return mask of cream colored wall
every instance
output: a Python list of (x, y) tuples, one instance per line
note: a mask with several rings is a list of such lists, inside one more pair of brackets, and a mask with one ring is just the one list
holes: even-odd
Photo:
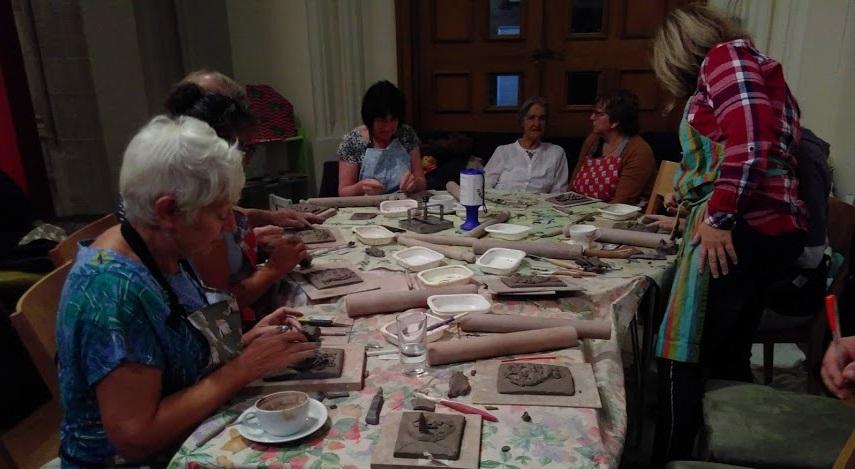
[(832, 145), (830, 163), (834, 171), (835, 195), (851, 202), (855, 194), (855, 108), (855, 91), (852, 84), (855, 80), (855, 0), (827, 0), (808, 2), (801, 0), (711, 0), (711, 5), (740, 17), (744, 26), (753, 36), (759, 48), (782, 62), (787, 80), (801, 107), (803, 126), (808, 127)]
[[(340, 6), (332, 0), (227, 0), (234, 75), (239, 82), (246, 84), (263, 83), (272, 85), (293, 103), (299, 124), (306, 130), (315, 164), (316, 185), (320, 184), (323, 161), (334, 159), (339, 140), (344, 131), (357, 124), (358, 109), (336, 109), (355, 121), (336, 125), (332, 131), (326, 123), (330, 115), (330, 109), (315, 109), (316, 103), (324, 102), (318, 95), (325, 95), (334, 107), (340, 105), (329, 89), (324, 89), (312, 78), (312, 68), (320, 58), (311, 56), (309, 40), (319, 35), (308, 29), (315, 25), (331, 23), (329, 18), (312, 18), (313, 11), (346, 11), (346, 6)], [(394, 0), (346, 0), (359, 2), (361, 38), (363, 48), (358, 57), (346, 58), (361, 61), (364, 77), (359, 77), (366, 85), (383, 78), (395, 82), (397, 77)], [(334, 78), (340, 84), (352, 77), (342, 76)], [(344, 25), (349, 19), (338, 17), (338, 22)], [(326, 2), (320, 7), (307, 2)]]

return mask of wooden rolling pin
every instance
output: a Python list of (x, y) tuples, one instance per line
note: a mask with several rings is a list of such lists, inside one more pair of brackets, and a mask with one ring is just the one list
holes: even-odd
[(474, 284), (468, 284), (419, 290), (390, 292), (370, 291), (345, 295), (344, 303), (346, 311), (349, 317), (355, 317), (383, 313), (398, 312), (413, 308), (427, 307), (427, 297), (435, 295), (477, 293), (478, 286)]
[(336, 215), (338, 209), (330, 207), (332, 208), (328, 208), (322, 212), (318, 213), (317, 216), (322, 219), (325, 220), (332, 217), (332, 216)]
[(453, 181), (449, 181), (446, 185), (446, 189), (448, 193), (454, 197), (459, 203), (460, 200), (460, 188), (459, 184)]
[(381, 202), (388, 200), (399, 200), (408, 198), (404, 193), (393, 193), (392, 194), (376, 195), (370, 195), (342, 197), (311, 198), (306, 200), (305, 203), (334, 208), (349, 207), (360, 207), (379, 206)]
[(475, 255), (471, 248), (460, 246), (452, 246), (435, 244), (409, 237), (410, 236), (401, 234), (397, 238), (398, 243), (405, 246), (418, 246), (427, 248), (435, 251), (453, 259), (464, 261), (471, 263), (475, 263)]
[(474, 238), (480, 238), (487, 234), (486, 229), (487, 227), (495, 224), (507, 222), (510, 216), (508, 212), (496, 212), (490, 218), (471, 230), (463, 233), (463, 236)]
[[(600, 227), (598, 230), (598, 235), (597, 240), (601, 242), (627, 245), (650, 248), (658, 248), (660, 241), (669, 242), (669, 234), (661, 234)], [(564, 229), (565, 235), (569, 237), (569, 229), (571, 225), (567, 225)]]
[(450, 246), (463, 246), (472, 247), (476, 239), (458, 236), (450, 236), (430, 234), (421, 234), (409, 232), (399, 235), (399, 236), (403, 235), (409, 238), (418, 240), (434, 244)]
[(574, 347), (578, 345), (578, 337), (575, 329), (569, 326), (507, 333), (498, 335), (478, 337), (468, 337), (464, 340), (439, 341), (428, 344), (427, 353), (427, 362), (431, 366), (493, 358), (507, 355), (539, 352)]
[(560, 242), (550, 241), (510, 241), (491, 239), (479, 239), (473, 244), (473, 248), (476, 255), (482, 254), (491, 248), (497, 247), (520, 250), (530, 254), (553, 259), (562, 259), (571, 260), (581, 258), (583, 253), (582, 247)]
[(542, 318), (529, 316), (488, 314), (482, 313), (471, 313), (459, 321), (462, 330), (470, 332), (490, 332), (503, 333), (569, 326), (576, 328), (578, 338), (603, 339), (609, 339), (611, 335), (611, 326), (608, 321), (600, 320), (588, 320), (565, 318)]

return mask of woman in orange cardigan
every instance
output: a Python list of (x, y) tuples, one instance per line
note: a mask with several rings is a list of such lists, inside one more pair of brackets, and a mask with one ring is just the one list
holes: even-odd
[(656, 162), (651, 148), (638, 134), (638, 97), (633, 93), (625, 89), (599, 97), (590, 118), (593, 132), (588, 137), (583, 144), (577, 164), (570, 179), (569, 190), (611, 203), (637, 204), (646, 200), (650, 193), (656, 176)]

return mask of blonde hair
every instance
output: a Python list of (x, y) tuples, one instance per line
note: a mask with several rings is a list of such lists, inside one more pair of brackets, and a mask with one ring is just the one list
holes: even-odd
[(749, 38), (747, 34), (740, 30), (735, 23), (714, 10), (699, 4), (693, 4), (683, 8), (673, 10), (667, 17), (654, 39), (652, 65), (656, 75), (665, 90), (678, 99), (686, 97), (694, 92), (700, 67), (709, 49), (717, 44), (739, 38)]

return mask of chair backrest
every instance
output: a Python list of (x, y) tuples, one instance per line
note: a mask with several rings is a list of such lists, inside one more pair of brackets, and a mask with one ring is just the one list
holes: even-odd
[(55, 267), (61, 266), (67, 262), (72, 261), (76, 255), (78, 242), (88, 239), (94, 239), (106, 230), (119, 223), (115, 214), (111, 213), (95, 221), (72, 233), (65, 239), (56, 245), (50, 252), (51, 259)]
[(659, 170), (655, 179), (654, 186), (647, 204), (645, 214), (654, 214), (658, 212), (661, 206), (664, 196), (674, 191), (673, 182), (674, 176), (680, 165), (675, 162), (664, 160), (660, 164)]
[(835, 462), (832, 469), (851, 469), (855, 468), (855, 431), (854, 429)]
[(34, 364), (54, 397), (58, 397), (58, 388), (57, 369), (55, 360), (56, 352), (56, 323), (57, 313), (61, 292), (67, 276), (73, 262), (67, 262), (44, 277), (27, 290), (18, 301), (15, 313), (10, 316), (10, 320), (27, 350)]
[(852, 256), (853, 240), (855, 236), (855, 206), (846, 203), (836, 198), (830, 197), (828, 207), (828, 228), (827, 232), (831, 249), (840, 254), (844, 257), (844, 261), (840, 268), (839, 272), (831, 286), (830, 291), (837, 294), (841, 294), (850, 265)]

